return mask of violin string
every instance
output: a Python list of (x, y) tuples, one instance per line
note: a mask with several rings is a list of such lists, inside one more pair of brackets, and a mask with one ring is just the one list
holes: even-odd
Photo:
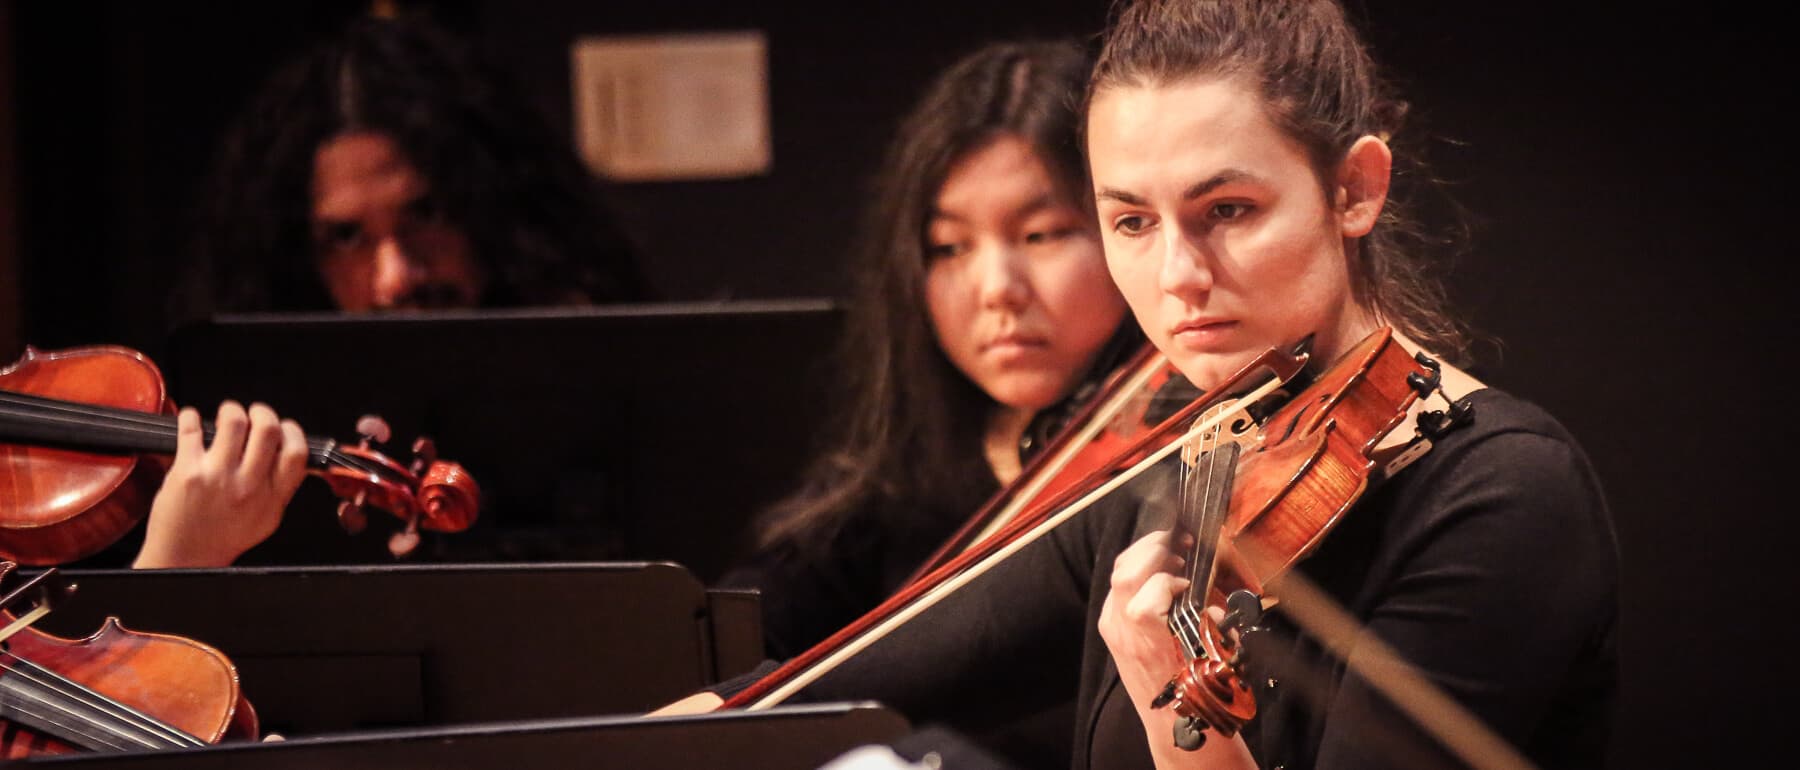
[[(1212, 487), (1217, 466), (1217, 431), (1208, 431), (1200, 434), (1196, 465), (1204, 464), (1204, 469), (1190, 467), (1185, 463), (1181, 463), (1181, 493), (1183, 510), (1192, 512), (1198, 506), (1198, 515), (1184, 516), (1195, 542), (1184, 563), (1185, 578), (1189, 581), (1179, 600), (1180, 606), (1191, 613), (1196, 606), (1196, 592), (1204, 598), (1206, 586), (1199, 573), (1202, 563), (1210, 563), (1210, 556), (1204, 552), (1208, 546), (1202, 534), (1207, 531), (1213, 514), (1209, 509), (1213, 500)], [(1203, 487), (1197, 492), (1194, 488), (1197, 481)]]
[[(205, 745), (199, 739), (46, 669), (14, 654), (6, 653), (19, 665), (10, 665), (0, 662), (0, 672), (13, 674), (30, 683), (37, 685), (50, 694), (56, 695), (136, 729), (140, 734), (134, 735), (117, 726), (104, 724), (90, 718), (83, 721), (119, 739), (130, 741), (150, 748)], [(60, 714), (82, 719), (82, 714), (75, 709), (28, 692), (16, 691), (16, 695), (56, 710)], [(60, 723), (42, 714), (20, 710), (48, 723), (91, 738), (96, 736), (78, 727)], [(126, 748), (109, 743), (116, 748)]]
[[(173, 439), (178, 435), (178, 424), (175, 417), (130, 410), (49, 399), (32, 395), (0, 391), (0, 404), (10, 404), (18, 409), (0, 408), (0, 413), (31, 419), (50, 420), (78, 429), (86, 428), (96, 432), (105, 431), (118, 435)], [(376, 463), (334, 450), (335, 442), (329, 439), (307, 437), (309, 455), (327, 467), (335, 466), (382, 477), (388, 469)], [(215, 432), (211, 423), (203, 423), (204, 437), (209, 443)]]
[[(168, 745), (205, 745), (199, 739), (46, 669), (14, 656), (23, 665), (17, 666), (0, 665), (0, 671), (13, 673), (72, 703), (85, 706), (90, 710), (110, 718)], [(102, 725), (95, 721), (95, 725), (109, 730), (115, 735), (151, 745), (151, 738), (133, 737), (120, 727)], [(39, 697), (33, 699), (69, 714), (77, 714), (75, 710)]]
[(1190, 606), (1184, 605), (1177, 608), (1171, 617), (1173, 629), (1188, 658), (1198, 657), (1202, 648), (1200, 626)]
[(1188, 582), (1171, 611), (1170, 627), (1190, 659), (1200, 657), (1204, 652), (1204, 607), (1216, 569), (1216, 551), (1222, 516), (1229, 510), (1214, 485), (1223, 483), (1220, 471), (1224, 462), (1235, 462), (1235, 453), (1229, 458), (1221, 458), (1222, 431), (1216, 427), (1196, 435), (1197, 446), (1194, 465), (1180, 464), (1180, 490), (1184, 515), (1195, 541), (1184, 562), (1184, 575)]
[[(1189, 584), (1190, 606), (1195, 606), (1194, 593), (1198, 593), (1198, 605), (1204, 605), (1215, 573), (1220, 542), (1219, 533), (1222, 528), (1221, 518), (1227, 513), (1228, 507), (1223, 489), (1214, 490), (1214, 485), (1223, 483), (1219, 467), (1227, 460), (1221, 458), (1225, 453), (1220, 451), (1221, 429), (1216, 429), (1208, 435), (1207, 455), (1208, 461), (1205, 496), (1202, 511), (1208, 543), (1200, 547), (1205, 549), (1205, 575), (1196, 574), (1196, 579)], [(1235, 462), (1235, 455), (1230, 461)]]
[(1204, 552), (1210, 547), (1203, 533), (1212, 531), (1211, 522), (1216, 513), (1211, 510), (1214, 503), (1213, 486), (1218, 463), (1216, 445), (1218, 433), (1216, 429), (1201, 436), (1202, 457), (1207, 461), (1204, 476), (1204, 488), (1201, 493), (1199, 531), (1195, 532), (1195, 553), (1190, 562), (1189, 582), (1185, 591), (1185, 603), (1192, 611), (1196, 606), (1196, 593), (1200, 598), (1200, 603), (1204, 603), (1206, 587), (1200, 573), (1201, 562), (1211, 565), (1213, 554)]
[(19, 417), (60, 424), (76, 431), (85, 430), (93, 434), (109, 433), (117, 435), (173, 440), (176, 434), (176, 423), (173, 417), (122, 409), (77, 404), (21, 394), (9, 394), (5, 400), (17, 407), (9, 412)]
[[(6, 709), (19, 716), (28, 718), (43, 726), (37, 729), (44, 729), (54, 733), (60, 731), (59, 739), (70, 742), (79, 742), (66, 736), (79, 735), (86, 740), (103, 745), (107, 748), (116, 751), (125, 751), (132, 747), (113, 742), (109, 737), (118, 737), (101, 734), (95, 734), (82, 730), (77, 726), (64, 723), (51, 716), (24, 707), (23, 703), (8, 703)], [(59, 709), (57, 714), (74, 716), (70, 711)], [(161, 748), (155, 746), (149, 748)]]
[(7, 655), (19, 665), (8, 665), (0, 660), (0, 671), (15, 673), (27, 680), (74, 702), (82, 704), (147, 733), (154, 734), (173, 744), (204, 745), (198, 738), (129, 706), (121, 703), (8, 651)]
[(37, 414), (53, 413), (78, 418), (87, 418), (105, 422), (100, 423), (135, 424), (160, 427), (174, 427), (174, 420), (172, 416), (113, 407), (65, 401), (27, 394), (0, 392), (0, 402), (10, 403), (28, 409)]
[[(1191, 659), (1197, 656), (1199, 649), (1199, 640), (1191, 614), (1189, 591), (1184, 589), (1183, 593), (1172, 601), (1168, 625), (1183, 650), (1185, 658)], [(1193, 470), (1186, 462), (1178, 462), (1177, 466), (1178, 486), (1178, 503), (1180, 514), (1177, 518), (1180, 530), (1194, 530), (1192, 510), (1195, 500), (1193, 486), (1196, 480)], [(1192, 552), (1185, 555), (1183, 566), (1185, 577), (1192, 581), (1195, 558)]]

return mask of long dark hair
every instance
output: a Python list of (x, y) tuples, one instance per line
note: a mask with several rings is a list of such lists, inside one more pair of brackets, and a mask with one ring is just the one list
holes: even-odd
[(1393, 326), (1440, 356), (1456, 362), (1466, 357), (1469, 331), (1449, 312), (1439, 270), (1447, 241), (1431, 237), (1410, 217), (1410, 198), (1434, 183), (1413, 151), (1401, 151), (1407, 108), (1380, 74), (1363, 41), (1335, 0), (1139, 0), (1117, 8), (1089, 82), (1087, 101), (1105, 88), (1153, 85), (1197, 77), (1238, 77), (1257, 86), (1271, 120), (1306, 149), (1319, 179), (1328, 179), (1354, 143), (1363, 136), (1380, 136), (1396, 147), (1392, 191), (1376, 226), (1351, 254), (1352, 289), (1357, 299)]
[(225, 137), (208, 182), (193, 247), (197, 268), (177, 298), (177, 318), (217, 311), (314, 310), (334, 307), (317, 272), (309, 224), (314, 157), (320, 145), (347, 131), (372, 131), (390, 138), (429, 182), (435, 208), (469, 237), (490, 281), (482, 305), (565, 304), (640, 298), (646, 291), (624, 236), (602, 207), (595, 181), (503, 73), (478, 56), (473, 46), (420, 17), (357, 20), (345, 33), (286, 66), (269, 81)]
[(833, 536), (850, 511), (901, 499), (914, 515), (968, 516), (995, 485), (994, 477), (983, 459), (982, 437), (995, 402), (948, 361), (932, 333), (924, 298), (926, 232), (932, 206), (951, 166), (965, 154), (1004, 134), (1026, 139), (1073, 202), (1091, 208), (1078, 138), (1077, 102), (1089, 61), (1077, 46), (1049, 42), (993, 44), (961, 59), (936, 79), (901, 124), (874, 182), (855, 253), (859, 276), (850, 310), (843, 358), (848, 395), (835, 445), (818, 459), (803, 490), (770, 511), (760, 536), (765, 545), (785, 539), (817, 544)]

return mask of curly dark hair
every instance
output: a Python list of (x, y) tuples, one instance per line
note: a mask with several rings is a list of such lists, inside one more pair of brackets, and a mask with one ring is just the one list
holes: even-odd
[[(927, 230), (938, 191), (956, 161), (1001, 135), (1013, 135), (1027, 140), (1068, 199), (1090, 212), (1093, 205), (1078, 137), (1078, 99), (1088, 72), (1088, 56), (1076, 45), (1054, 42), (992, 44), (964, 57), (937, 77), (903, 120), (874, 179), (854, 255), (858, 278), (847, 316), (847, 339), (842, 356), (848, 394), (835, 445), (818, 459), (802, 491), (769, 511), (759, 537), (764, 546), (785, 540), (818, 546), (834, 535), (854, 510), (899, 507), (912, 515), (969, 516), (992, 491), (996, 483), (982, 453), (983, 432), (996, 403), (949, 360), (934, 337), (924, 296)], [(1131, 350), (1143, 340), (1128, 315), (1107, 350)], [(1116, 358), (1103, 351), (1095, 361), (1098, 368)]]
[(320, 145), (348, 131), (370, 131), (390, 138), (430, 183), (435, 210), (469, 237), (477, 260), (491, 278), (480, 305), (574, 304), (644, 298), (646, 290), (626, 238), (601, 204), (598, 183), (504, 74), (479, 56), (473, 46), (421, 17), (358, 19), (342, 34), (284, 67), (269, 81), (224, 139), (206, 188), (192, 254), (197, 263), (176, 298), (178, 319), (219, 311), (318, 310), (334, 307), (317, 270), (309, 223), (314, 156)]

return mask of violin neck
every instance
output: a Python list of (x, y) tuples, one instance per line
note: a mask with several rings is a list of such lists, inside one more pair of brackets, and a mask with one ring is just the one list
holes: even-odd
[(1230, 511), (1231, 494), (1240, 452), (1239, 445), (1228, 440), (1221, 443), (1216, 440), (1201, 454), (1192, 468), (1183, 468), (1183, 476), (1179, 493), (1177, 530), (1194, 536), (1194, 546), (1185, 558), (1185, 576), (1189, 584), (1170, 609), (1170, 628), (1189, 660), (1198, 657), (1202, 647), (1201, 635), (1202, 617), (1218, 569), (1218, 549), (1222, 540), (1223, 528)]
[[(177, 422), (174, 416), (64, 401), (27, 394), (0, 391), (0, 443), (41, 446), (100, 454), (142, 454), (173, 455), (177, 448)], [(332, 440), (308, 437), (309, 468), (325, 469), (337, 465)], [(214, 435), (213, 423), (203, 422), (204, 443), (210, 445)]]

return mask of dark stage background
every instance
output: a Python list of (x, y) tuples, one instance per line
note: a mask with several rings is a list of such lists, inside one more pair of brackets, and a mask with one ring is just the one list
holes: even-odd
[[(1793, 452), (1776, 436), (1793, 424), (1779, 384), (1793, 341), (1789, 279), (1792, 168), (1776, 117), (1789, 93), (1772, 23), (1692, 6), (1605, 11), (1583, 5), (1392, 2), (1360, 9), (1379, 54), (1417, 106), (1415, 126), (1437, 136), (1429, 156), (1477, 219), (1472, 248), (1454, 273), (1452, 288), (1476, 327), (1502, 343), (1483, 348), (1478, 371), (1492, 382), (1544, 404), (1582, 438), (1608, 484), (1624, 558), (1623, 635), (1624, 695), (1615, 767), (1718, 766), (1740, 752), (1782, 764), (1777, 715), (1800, 681), (1791, 653), (1793, 505), (1775, 493)], [(155, 349), (161, 343), (160, 292), (170, 284), (192, 191), (222, 124), (273, 65), (356, 10), (355, 3), (77, 3), (8, 0), (0, 8), (0, 98), (11, 92), (0, 127), (0, 225), (0, 304), (16, 291), (23, 304), (0, 308), (0, 346), (119, 342)], [(995, 37), (1092, 33), (1106, 13), (1097, 0), (761, 4), (684, 0), (624, 4), (556, 0), (532, 4), (468, 1), (437, 6), (446, 19), (477, 34), (522, 77), (531, 96), (567, 131), (569, 43), (574, 35), (762, 28), (770, 43), (774, 173), (745, 181), (619, 185), (613, 195), (659, 291), (669, 299), (841, 296), (846, 282), (839, 265), (862, 184), (894, 120), (930, 74), (978, 42)]]

